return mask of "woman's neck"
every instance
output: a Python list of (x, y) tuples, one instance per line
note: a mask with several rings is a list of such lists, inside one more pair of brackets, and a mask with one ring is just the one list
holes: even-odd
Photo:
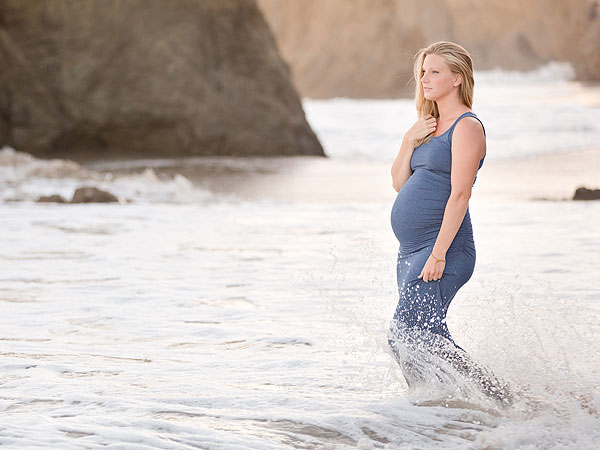
[(438, 118), (440, 122), (443, 122), (453, 120), (465, 112), (469, 111), (470, 109), (460, 101), (457, 95), (447, 96), (436, 101), (439, 116)]

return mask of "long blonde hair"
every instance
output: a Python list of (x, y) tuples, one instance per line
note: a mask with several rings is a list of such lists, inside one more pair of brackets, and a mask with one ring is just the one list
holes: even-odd
[[(421, 118), (430, 113), (434, 118), (439, 118), (439, 112), (435, 101), (427, 100), (424, 96), (423, 86), (421, 82), (422, 70), (425, 57), (429, 54), (435, 54), (443, 57), (446, 63), (449, 67), (452, 73), (461, 75), (462, 81), (459, 87), (459, 94), (460, 98), (465, 105), (470, 108), (472, 107), (474, 87), (473, 66), (472, 60), (470, 54), (461, 46), (455, 43), (447, 41), (439, 41), (419, 50), (415, 56), (414, 68), (413, 69), (416, 83), (415, 90), (415, 100), (418, 117)], [(428, 142), (431, 138), (433, 132), (427, 136), (419, 140), (415, 143), (415, 147), (424, 142)]]

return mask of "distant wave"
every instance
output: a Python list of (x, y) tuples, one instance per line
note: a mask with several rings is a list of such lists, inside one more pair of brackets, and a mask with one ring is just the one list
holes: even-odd
[(124, 201), (145, 201), (175, 203), (183, 203), (192, 201), (205, 200), (210, 197), (210, 193), (197, 187), (183, 175), (179, 174), (172, 176), (158, 175), (152, 167), (142, 167), (135, 171), (119, 174), (108, 171), (91, 170), (74, 161), (63, 159), (39, 159), (27, 153), (5, 146), (0, 151), (0, 201), (34, 201), (41, 196), (57, 194), (69, 200), (76, 188), (83, 186), (92, 186), (109, 191)]
[[(552, 62), (535, 70), (527, 72), (501, 70), (481, 71), (475, 74), (476, 83), (473, 110), (483, 122), (487, 133), (488, 159), (520, 158), (552, 153), (598, 148), (600, 136), (600, 86), (586, 86), (579, 82), (571, 81), (574, 72), (570, 63)], [(322, 143), (328, 156), (335, 158), (366, 159), (392, 162), (395, 158), (404, 134), (417, 119), (413, 99), (360, 99), (336, 98), (325, 100), (304, 99), (303, 104), (309, 121)]]
[(493, 82), (511, 82), (524, 83), (540, 81), (569, 81), (574, 79), (576, 74), (575, 70), (570, 62), (551, 61), (535, 69), (529, 71), (507, 70), (498, 68), (490, 70), (475, 70), (475, 76), (476, 82), (482, 82), (486, 83)]

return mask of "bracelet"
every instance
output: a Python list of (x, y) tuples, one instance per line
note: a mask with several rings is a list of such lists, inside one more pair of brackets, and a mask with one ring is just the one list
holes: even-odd
[(433, 264), (437, 264), (439, 262), (444, 262), (444, 263), (446, 262), (445, 259), (442, 259), (438, 258), (431, 253), (430, 256), (434, 258), (437, 261)]

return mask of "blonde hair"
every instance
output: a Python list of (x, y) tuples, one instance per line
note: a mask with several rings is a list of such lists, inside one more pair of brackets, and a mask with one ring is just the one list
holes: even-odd
[[(418, 117), (421, 118), (430, 113), (435, 118), (439, 118), (439, 112), (435, 101), (427, 100), (424, 96), (423, 86), (421, 82), (422, 70), (425, 57), (430, 54), (435, 54), (443, 57), (451, 72), (460, 75), (462, 79), (459, 89), (459, 97), (466, 106), (472, 108), (474, 87), (473, 66), (472, 59), (466, 49), (456, 43), (445, 41), (439, 41), (419, 50), (415, 56), (414, 68), (413, 69), (416, 83), (415, 90), (415, 100)], [(424, 142), (428, 142), (432, 134), (418, 140), (414, 146), (417, 146)]]

